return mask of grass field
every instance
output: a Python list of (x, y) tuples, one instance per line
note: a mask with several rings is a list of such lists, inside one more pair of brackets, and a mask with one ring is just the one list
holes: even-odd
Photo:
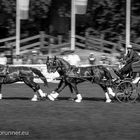
[[(67, 100), (70, 95), (71, 97), (69, 90), (66, 88), (62, 93), (58, 100), (54, 102), (49, 101), (49, 100), (37, 102), (31, 102), (30, 99), (33, 95), (33, 92), (30, 88), (23, 84), (19, 84), (3, 85), (3, 93), (4, 99), (0, 101), (0, 140), (7, 140), (5, 139), (14, 140), (18, 140), (22, 139), (29, 140), (66, 140), (138, 140), (140, 136), (140, 102), (134, 103), (129, 103), (125, 104), (116, 102), (108, 104), (104, 102), (105, 100), (104, 94), (102, 90), (99, 86), (86, 83), (79, 85), (79, 89), (84, 98), (82, 103), (76, 103), (72, 101)], [(48, 89), (44, 88), (42, 84), (41, 86), (44, 92), (50, 93), (57, 85), (51, 83), (49, 84), (50, 88)]]

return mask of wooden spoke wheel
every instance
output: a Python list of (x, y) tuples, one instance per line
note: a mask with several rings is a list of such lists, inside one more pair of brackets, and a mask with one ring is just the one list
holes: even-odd
[(126, 102), (124, 103), (131, 102), (135, 102), (135, 101), (137, 97), (136, 89), (135, 88), (137, 87), (134, 87), (133, 83), (132, 83), (129, 81), (123, 81), (119, 84), (118, 85), (116, 89), (116, 97), (119, 102)]

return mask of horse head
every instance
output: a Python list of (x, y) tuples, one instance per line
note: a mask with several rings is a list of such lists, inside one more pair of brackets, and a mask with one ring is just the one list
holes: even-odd
[(61, 65), (60, 64), (57, 57), (55, 56), (52, 58), (47, 57), (46, 63), (47, 69), (48, 72), (51, 73), (55, 73)]
[(68, 73), (66, 72), (70, 70), (69, 69), (71, 68), (71, 66), (67, 61), (62, 58), (54, 56), (53, 58), (47, 58), (46, 64), (47, 66), (48, 71), (52, 72), (56, 72), (56, 71), (61, 75)]
[(53, 58), (50, 58), (48, 55), (47, 57), (46, 64), (48, 73), (52, 73), (53, 71), (52, 67), (53, 65)]

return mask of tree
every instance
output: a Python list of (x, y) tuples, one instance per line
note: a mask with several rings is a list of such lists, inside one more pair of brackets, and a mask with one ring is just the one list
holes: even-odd
[(93, 0), (92, 2), (89, 0), (90, 2), (90, 4), (87, 11), (91, 13), (92, 21), (93, 22), (92, 27), (96, 29), (99, 33), (100, 35), (101, 33), (105, 34), (105, 37), (109, 39), (109, 38), (113, 38), (113, 36), (116, 36), (120, 34), (124, 34), (125, 22), (125, 0), (117, 1), (119, 0)]
[[(29, 17), (29, 19), (25, 21), (21, 21), (21, 25), (22, 24), (25, 26), (21, 26), (21, 31), (29, 30), (34, 29), (32, 30), (37, 32), (43, 27), (39, 26), (43, 24), (41, 24), (46, 18), (47, 20), (47, 17), (50, 5), (51, 5), (51, 0), (40, 0), (38, 1), (34, 0), (30, 0)], [(3, 21), (1, 26), (3, 26), (7, 28), (8, 30), (8, 35), (11, 36), (15, 35), (16, 26), (15, 28), (16, 22), (16, 1), (14, 0), (0, 0), (1, 5), (0, 6), (0, 10), (1, 14), (7, 17), (4, 21)], [(30, 24), (30, 28), (29, 26)]]
[[(125, 33), (126, 15), (126, 0), (120, 0), (122, 1), (114, 0), (89, 0), (88, 11), (90, 14), (92, 18), (91, 26), (100, 34), (103, 33), (108, 40), (110, 39), (111, 40), (117, 39), (118, 38), (116, 37), (121, 35), (124, 39), (125, 37)], [(140, 35), (140, 20), (139, 16), (140, 6), (140, 1), (138, 0), (131, 0), (131, 41), (135, 42), (136, 38)]]

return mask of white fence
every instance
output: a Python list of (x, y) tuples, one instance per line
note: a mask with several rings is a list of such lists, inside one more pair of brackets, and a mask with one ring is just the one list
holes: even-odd
[[(35, 49), (38, 49), (47, 50), (49, 54), (50, 53), (54, 51), (59, 52), (65, 48), (71, 49), (70, 48), (70, 41), (68, 40), (63, 42), (63, 44), (60, 40), (59, 42), (59, 38), (48, 35), (47, 35), (42, 31), (41, 30), (40, 34), (30, 37), (23, 39), (20, 40), (20, 53), (22, 54), (26, 53)], [(114, 52), (118, 52), (118, 48), (125, 47), (125, 41), (121, 40), (117, 43), (112, 43), (114, 42), (107, 41), (102, 38), (96, 38), (92, 36), (84, 37), (83, 37), (76, 35), (76, 47), (79, 47), (85, 49), (93, 50), (101, 52), (109, 53), (111, 54)], [(9, 51), (11, 49), (13, 50), (13, 54), (15, 54), (16, 46), (16, 37), (8, 37), (10, 38), (2, 39), (0, 40), (0, 44), (2, 44), (0, 47), (0, 49), (6, 50), (6, 54), (10, 53)], [(134, 46), (135, 49), (140, 50), (140, 45), (134, 43), (130, 43)], [(54, 43), (50, 42), (50, 38), (51, 40), (53, 37), (53, 40), (56, 40), (57, 44), (52, 44)], [(8, 49), (9, 47), (9, 50)]]

